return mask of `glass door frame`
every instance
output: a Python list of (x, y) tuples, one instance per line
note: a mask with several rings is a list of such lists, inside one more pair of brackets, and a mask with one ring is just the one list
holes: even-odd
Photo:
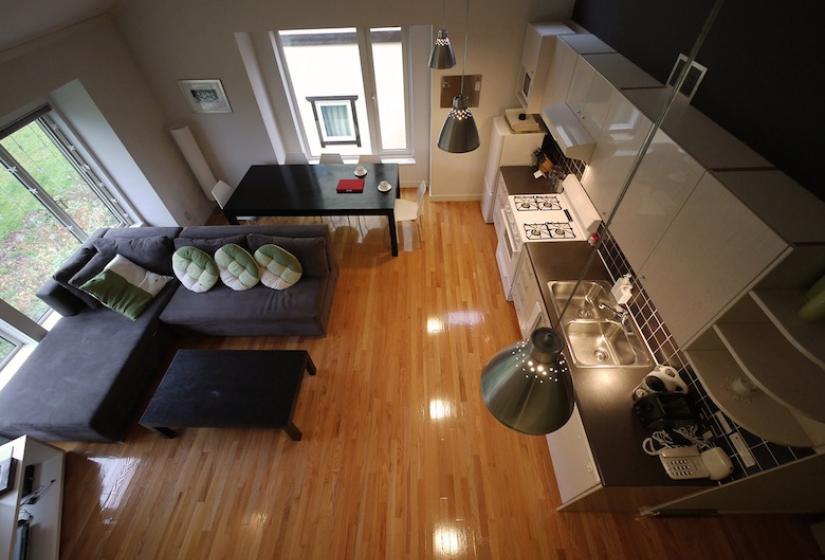
[[(409, 45), (409, 29), (405, 26), (381, 26), (371, 27), (355, 26), (366, 105), (369, 135), (373, 154), (390, 158), (411, 158), (415, 157), (412, 127), (412, 96), (411, 53)], [(379, 114), (370, 33), (372, 29), (378, 29), (384, 27), (400, 27), (402, 52), (405, 106), (405, 123), (406, 149), (384, 149), (382, 144)], [(286, 92), (293, 120), (303, 152), (310, 161), (317, 158), (311, 154), (307, 134), (302, 123), (299, 107), (279, 31), (290, 31), (290, 29), (279, 29), (270, 33), (277, 66)], [(346, 156), (354, 159), (358, 156)]]

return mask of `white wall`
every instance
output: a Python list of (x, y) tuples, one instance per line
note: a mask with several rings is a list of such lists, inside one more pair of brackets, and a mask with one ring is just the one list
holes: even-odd
[[(66, 119), (74, 125), (77, 119), (76, 131), (94, 126), (87, 120), (95, 117), (88, 105), (81, 109), (64, 90), (62, 96), (56, 90), (76, 80), (80, 82), (89, 99), (128, 152), (145, 181), (121, 185), (144, 218), (150, 223), (160, 225), (203, 223), (213, 208), (201, 193), (193, 177), (169, 135), (167, 119), (130, 54), (124, 42), (108, 16), (102, 16), (13, 49), (0, 53), (0, 74), (3, 86), (0, 90), (0, 119), (5, 121), (51, 99), (60, 105)], [(113, 177), (123, 169), (117, 159), (106, 160), (111, 154), (103, 146), (99, 153), (94, 144), (102, 140), (95, 136), (83, 139)]]
[[(147, 0), (119, 3), (114, 11), (115, 21), (169, 116), (189, 123), (216, 175), (236, 184), (251, 164), (275, 162), (275, 157), (236, 44), (234, 32), (250, 32), (287, 152), (297, 151), (291, 116), (271, 55), (267, 32), (277, 29), (319, 27), (410, 25), (439, 24), (442, 20), (442, 1), (414, 2), (395, 0), (354, 0), (346, 3), (329, 0), (307, 0), (298, 3), (268, 2), (231, 2), (227, 0)], [(474, 110), (482, 138), (482, 149), (467, 155), (445, 154), (433, 146), (448, 111), (433, 106), (430, 117), (431, 181), (433, 194), (441, 198), (473, 198), (479, 196), (491, 118), (514, 104), (515, 81), (525, 26), (531, 19), (568, 18), (572, 8), (572, 0), (509, 0), (474, 0), (472, 4), (470, 46), (466, 72), (483, 74), (481, 106)], [(188, 78), (221, 78), (234, 112), (220, 115), (192, 115), (177, 87), (176, 80)], [(448, 3), (447, 23), (460, 55), (464, 16), (463, 3)], [(437, 100), (440, 72), (432, 72), (431, 100)]]

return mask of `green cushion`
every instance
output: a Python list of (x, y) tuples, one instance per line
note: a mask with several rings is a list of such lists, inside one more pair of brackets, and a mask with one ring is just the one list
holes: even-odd
[(176, 250), (173, 255), (173, 271), (184, 287), (194, 292), (201, 293), (208, 291), (217, 283), (219, 276), (219, 270), (214, 260), (208, 253), (194, 246), (185, 246)]
[(220, 273), (220, 277), (224, 284), (236, 291), (243, 291), (253, 287), (260, 281), (260, 274), (255, 261), (248, 251), (236, 244), (227, 244), (218, 249), (215, 254), (215, 261)]
[(148, 271), (118, 254), (112, 260), (100, 273), (82, 285), (81, 289), (93, 296), (107, 307), (133, 320), (137, 318), (151, 301), (172, 278)]
[(297, 283), (300, 279), (303, 272), (302, 265), (294, 255), (281, 247), (273, 244), (265, 244), (255, 251), (254, 257), (260, 268), (261, 276), (261, 282), (266, 286), (278, 290), (283, 290)]

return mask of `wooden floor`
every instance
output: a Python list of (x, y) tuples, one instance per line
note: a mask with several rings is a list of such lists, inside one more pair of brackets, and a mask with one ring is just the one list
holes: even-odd
[(496, 241), (492, 226), (482, 224), (477, 203), (428, 203), (423, 223), (425, 245), (419, 246), (414, 228), (402, 228), (401, 256), (390, 258), (385, 224), (375, 217), (362, 237), (358, 219), (337, 218), (334, 237), (341, 268), (328, 334), (325, 338), (244, 338), (182, 341), (181, 346), (227, 348), (307, 348), (318, 367), (318, 376), (305, 379), (295, 419), (305, 438), (296, 444), (283, 432), (262, 430), (188, 429), (176, 440), (166, 440), (136, 427), (125, 444), (69, 444), (61, 556), (71, 559), (148, 558), (191, 559), (477, 558), (500, 559), (634, 559), (801, 558), (818, 557), (804, 521), (785, 517), (750, 517), (651, 519), (605, 514), (557, 514), (559, 499), (545, 438), (522, 436), (499, 425), (484, 408), (479, 393), (479, 372), (486, 359), (519, 336), (513, 307), (503, 299), (493, 253)]

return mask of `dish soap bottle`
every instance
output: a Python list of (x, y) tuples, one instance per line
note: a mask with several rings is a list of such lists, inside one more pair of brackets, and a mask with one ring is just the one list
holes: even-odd
[(617, 303), (624, 306), (632, 297), (632, 276), (628, 273), (619, 278), (612, 287), (610, 291), (611, 294)]

